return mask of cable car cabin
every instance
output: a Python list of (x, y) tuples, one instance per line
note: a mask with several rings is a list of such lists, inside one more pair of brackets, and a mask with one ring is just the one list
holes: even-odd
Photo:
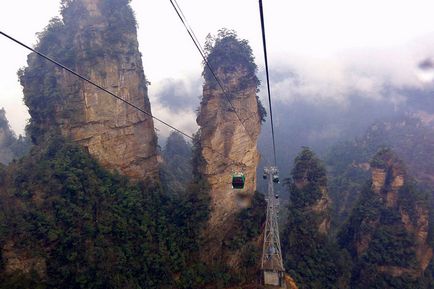
[(245, 176), (242, 174), (234, 174), (232, 177), (232, 188), (235, 189), (243, 189), (245, 184)]
[(275, 183), (279, 183), (279, 176), (276, 174), (274, 174), (272, 178), (273, 178), (273, 182)]

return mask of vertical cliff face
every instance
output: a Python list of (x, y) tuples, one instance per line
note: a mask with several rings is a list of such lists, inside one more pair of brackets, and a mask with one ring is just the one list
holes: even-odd
[(370, 185), (366, 187), (358, 204), (354, 210), (347, 226), (340, 236), (341, 243), (351, 251), (357, 264), (354, 283), (360, 283), (361, 288), (373, 287), (391, 278), (411, 280), (411, 282), (421, 282), (418, 288), (427, 288), (423, 283), (423, 274), (431, 260), (433, 255), (432, 249), (428, 243), (429, 217), (429, 211), (426, 201), (423, 197), (413, 186), (410, 179), (407, 175), (403, 164), (391, 150), (383, 149), (377, 153), (371, 162), (372, 179)]
[[(29, 127), (33, 140), (37, 142), (53, 131), (61, 134), (81, 144), (108, 169), (116, 170), (134, 179), (142, 179), (156, 176), (158, 169), (155, 132), (152, 118), (140, 112), (63, 70), (56, 67), (31, 53), (28, 59), (28, 67), (19, 72), (27, 106), (32, 118)], [(147, 92), (147, 82), (144, 75), (137, 39), (135, 18), (127, 0), (104, 1), (100, 0), (71, 0), (65, 1), (62, 11), (63, 20), (54, 19), (39, 36), (40, 40), (36, 48), (68, 66), (102, 86), (146, 111), (151, 112)]]
[[(211, 211), (208, 226), (204, 234), (207, 240), (208, 249), (206, 253), (208, 259), (214, 259), (221, 255), (223, 239), (227, 238), (234, 224), (234, 218), (241, 209), (250, 206), (256, 187), (256, 171), (259, 159), (256, 142), (259, 134), (263, 111), (256, 94), (258, 83), (256, 75), (256, 66), (253, 61), (252, 52), (246, 41), (240, 41), (233, 32), (222, 31), (209, 47), (208, 60), (225, 90), (225, 94), (213, 77), (210, 71), (206, 67), (203, 74), (205, 78), (203, 89), (203, 96), (197, 121), (200, 128), (199, 134), (200, 152), (203, 161), (198, 171), (210, 185)], [(231, 186), (231, 175), (236, 172), (242, 172), (246, 177), (244, 190), (234, 190)]]

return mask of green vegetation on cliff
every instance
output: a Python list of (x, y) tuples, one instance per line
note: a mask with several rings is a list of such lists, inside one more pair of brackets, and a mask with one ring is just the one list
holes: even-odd
[[(137, 40), (131, 38), (130, 36), (136, 33), (137, 24), (134, 12), (129, 4), (132, 0), (105, 0), (98, 3), (101, 13), (104, 17), (109, 29), (102, 34), (97, 36), (96, 30), (92, 27), (88, 27), (82, 31), (85, 40), (89, 40), (82, 43), (82, 49), (84, 53), (81, 57), (85, 60), (91, 60), (92, 58), (108, 56), (113, 57), (122, 57), (119, 53), (119, 47), (126, 43), (129, 44), (134, 44)], [(78, 0), (62, 0), (61, 14), (63, 18), (64, 25), (63, 29), (67, 32), (71, 32), (71, 29), (77, 29), (75, 24), (83, 18), (88, 18), (88, 11), (84, 8), (82, 3)], [(99, 42), (91, 41), (99, 38), (103, 40)], [(126, 48), (135, 48), (132, 45)], [(104, 45), (104, 43), (110, 43), (110, 45)], [(121, 51), (124, 53), (128, 53), (128, 51)], [(75, 54), (73, 58), (77, 59)]]
[[(240, 249), (248, 242), (258, 237), (261, 233), (262, 227), (265, 222), (266, 204), (265, 200), (263, 195), (258, 192), (255, 192), (251, 206), (240, 211), (237, 217), (235, 229), (231, 231), (225, 244), (231, 251), (235, 251)], [(251, 259), (255, 256), (250, 256)]]
[[(294, 167), (291, 173), (292, 177), (289, 184), (290, 186), (290, 197), (291, 203), (294, 208), (305, 208), (312, 205), (323, 197), (323, 192), (327, 185), (327, 179), (325, 167), (313, 152), (308, 148), (304, 148), (296, 157), (294, 161)], [(328, 214), (328, 207), (327, 212)]]
[(288, 273), (295, 279), (298, 286), (303, 289), (348, 288), (347, 283), (349, 279), (350, 258), (346, 252), (339, 249), (335, 243), (331, 241), (328, 235), (327, 224), (329, 220), (329, 211), (326, 190), (327, 180), (325, 167), (322, 163), (310, 149), (304, 148), (295, 159), (294, 165), (289, 182), (290, 203), (288, 209), (288, 217), (283, 232), (282, 248), (285, 266)]
[[(260, 82), (256, 75), (257, 71), (257, 67), (254, 61), (254, 58), (252, 50), (247, 40), (240, 40), (237, 34), (234, 30), (220, 29), (216, 37), (208, 35), (205, 47), (205, 51), (208, 63), (219, 78), (221, 72), (230, 76), (241, 66), (244, 74), (240, 80), (240, 84), (237, 88), (241, 90), (253, 86), (258, 90)], [(211, 71), (204, 62), (203, 76), (206, 82), (213, 88), (219, 88), (218, 84)], [(257, 95), (258, 110), (261, 122), (265, 122), (266, 111)], [(226, 90), (228, 90), (226, 86), (230, 79), (218, 79)], [(237, 93), (237, 91), (225, 91), (229, 94), (227, 97), (231, 98), (231, 96)]]
[[(240, 89), (248, 87), (253, 83), (258, 87), (260, 83), (256, 75), (257, 67), (254, 61), (253, 53), (247, 40), (240, 40), (234, 30), (220, 29), (216, 38), (208, 35), (206, 44), (205, 45), (205, 50), (208, 62), (213, 69), (214, 70), (222, 70), (222, 72), (227, 73), (235, 72), (234, 62), (241, 65), (246, 69), (246, 71), (244, 78), (241, 82), (243, 86)], [(205, 81), (212, 84), (217, 88), (217, 83), (209, 68), (205, 66), (203, 74)]]

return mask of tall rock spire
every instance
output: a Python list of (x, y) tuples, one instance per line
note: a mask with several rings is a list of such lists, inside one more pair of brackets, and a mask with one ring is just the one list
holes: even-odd
[[(156, 147), (157, 141), (152, 118), (116, 99), (95, 87), (56, 67), (33, 54), (29, 54), (27, 67), (20, 71), (20, 79), (24, 89), (25, 101), (32, 118), (29, 127), (32, 138), (36, 143), (49, 132), (55, 131), (81, 144), (106, 167), (138, 180), (148, 177), (156, 177), (158, 171), (157, 152)], [(143, 70), (141, 57), (138, 46), (135, 18), (127, 0), (102, 1), (98, 0), (72, 0), (63, 2), (62, 19), (53, 19), (44, 31), (39, 34), (40, 39), (36, 48), (146, 111), (151, 112), (147, 91), (147, 83)]]
[[(260, 131), (263, 110), (256, 95), (259, 82), (256, 76), (256, 66), (253, 61), (250, 48), (246, 41), (240, 41), (234, 32), (222, 30), (212, 44), (208, 46), (208, 61), (216, 74), (225, 91), (222, 90), (209, 69), (205, 67), (204, 74), (205, 82), (203, 88), (203, 96), (197, 121), (200, 127), (199, 136), (203, 161), (202, 165), (198, 170), (210, 185), (211, 211), (209, 222), (205, 233), (208, 247), (206, 251), (207, 258), (214, 259), (221, 257), (223, 239), (227, 238), (233, 228), (235, 215), (243, 208), (250, 205), (256, 186), (256, 171), (259, 159), (256, 142)], [(232, 189), (231, 182), (231, 174), (241, 172), (245, 175), (245, 187), (241, 190)]]

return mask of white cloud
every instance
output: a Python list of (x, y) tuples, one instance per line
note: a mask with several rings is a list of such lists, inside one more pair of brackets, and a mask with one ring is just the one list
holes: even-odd
[[(196, 121), (196, 114), (193, 110), (187, 109), (175, 112), (166, 107), (162, 106), (158, 103), (153, 103), (152, 108), (153, 115), (154, 115), (185, 133), (191, 136), (198, 131), (198, 127)], [(154, 124), (157, 130), (159, 138), (164, 138), (168, 137), (173, 130), (165, 125), (155, 120), (154, 119)]]
[(287, 103), (303, 100), (312, 102), (331, 101), (347, 104), (348, 97), (356, 95), (376, 100), (388, 100), (395, 105), (401, 104), (407, 99), (398, 91), (407, 88), (424, 88), (424, 82), (434, 79), (433, 69), (422, 71), (418, 68), (420, 62), (427, 57), (431, 57), (434, 53), (434, 32), (414, 41), (399, 46), (365, 49), (349, 49), (336, 54), (319, 57), (313, 57), (300, 54), (292, 57), (286, 57), (282, 55), (272, 58), (271, 65), (271, 77), (272, 93), (275, 99)]
[[(423, 85), (420, 80), (430, 81), (430, 76), (417, 74), (417, 63), (427, 57), (434, 58), (434, 19), (432, 15), (434, 4), (433, 0), (328, 0), (308, 0), (298, 1), (275, 0), (264, 2), (264, 6), (271, 71), (291, 72), (297, 75), (296, 79), (289, 77), (272, 78), (272, 87), (275, 98), (285, 101), (308, 98), (312, 101), (328, 100), (344, 103), (348, 94), (353, 93), (376, 99), (387, 97), (397, 102), (403, 101), (402, 96), (384, 95), (384, 88), (390, 86), (401, 87), (410, 86), (417, 87)], [(160, 105), (157, 98), (152, 98), (163, 79), (171, 78), (183, 80), (200, 77), (202, 60), (168, 1), (133, 0), (132, 5), (135, 10), (139, 26), (138, 35), (145, 73), (151, 82), (154, 90), (150, 90), (151, 101), (154, 114), (183, 125), (188, 129), (195, 125), (194, 106), (189, 113), (174, 114)], [(219, 1), (205, 0), (182, 0), (178, 1), (202, 45), (208, 33), (215, 33), (220, 27), (234, 28), (241, 38), (249, 39), (258, 65), (263, 67), (263, 60), (257, 2), (248, 0), (223, 0)], [(58, 14), (60, 0), (16, 0), (7, 2), (0, 11), (0, 28), (28, 44), (36, 43), (35, 33), (41, 31), (50, 18)], [(0, 59), (2, 66), (0, 73), (0, 106), (5, 106), (13, 129), (19, 133), (23, 132), (26, 115), (26, 109), (22, 103), (22, 93), (16, 77), (16, 70), (24, 65), (28, 52), (0, 36)]]

